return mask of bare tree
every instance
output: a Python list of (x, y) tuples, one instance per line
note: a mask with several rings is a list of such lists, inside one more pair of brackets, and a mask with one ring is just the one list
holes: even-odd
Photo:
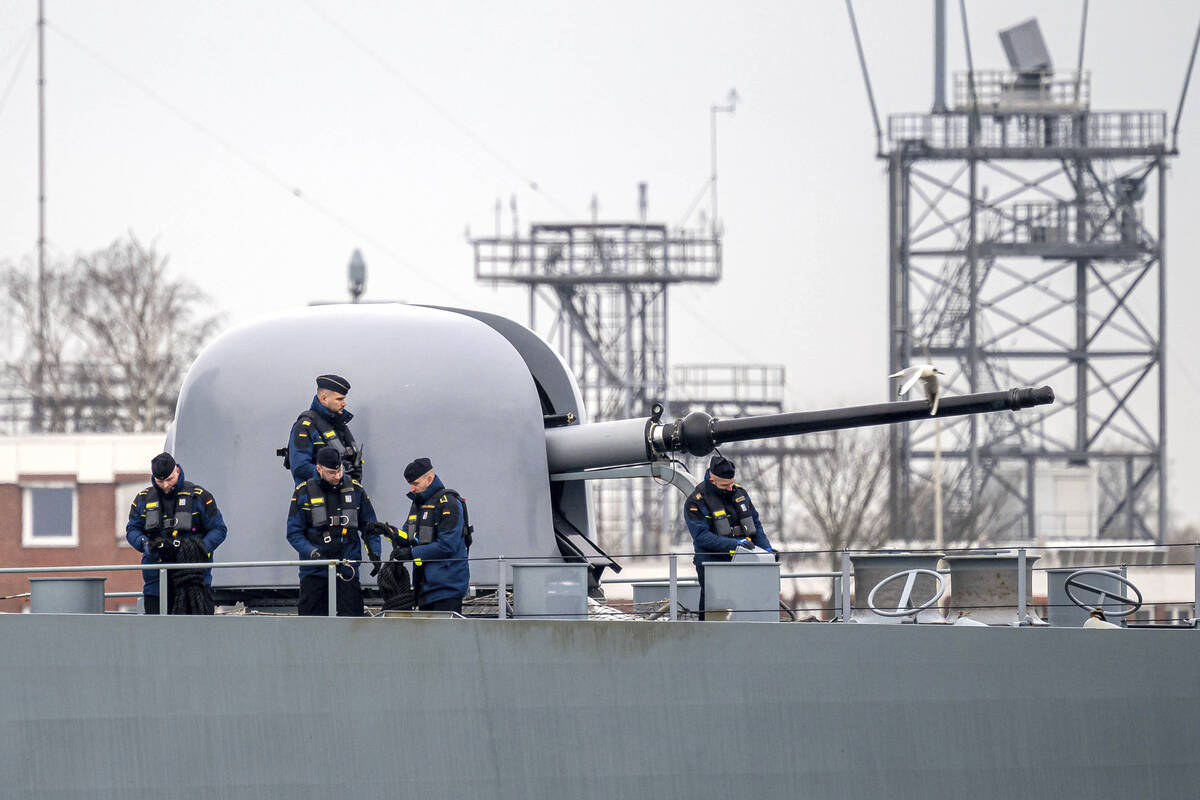
[[(796, 460), (789, 474), (789, 487), (805, 516), (804, 523), (818, 535), (822, 549), (829, 551), (829, 570), (834, 571), (841, 569), (841, 550), (874, 550), (888, 543), (889, 528), (888, 433), (885, 429), (853, 429), (833, 432), (826, 441), (828, 450), (808, 458)], [(961, 547), (977, 544), (989, 538), (1005, 515), (1011, 496), (999, 483), (985, 481), (973, 505), (968, 499), (969, 471), (964, 467), (950, 472), (945, 482), (944, 506), (947, 541)], [(927, 539), (921, 545), (932, 546), (934, 535), (935, 494), (931, 480), (917, 486), (904, 512), (913, 517), (913, 530), (927, 532)], [(912, 543), (895, 542), (899, 546)]]
[(28, 259), (21, 267), (9, 266), (3, 270), (3, 283), (9, 318), (15, 323), (8, 333), (15, 339), (15, 351), (6, 360), (6, 384), (32, 403), (30, 414), (36, 418), (40, 430), (59, 431), (68, 430), (69, 419), (80, 417), (81, 393), (75, 391), (74, 365), (81, 358), (81, 347), (72, 325), (80, 287), (63, 264), (47, 264), (44, 273), (44, 291), (46, 299), (46, 318), (44, 326), (38, 326), (38, 288), (35, 268)]
[(846, 549), (870, 549), (880, 546), (887, 538), (887, 472), (888, 454), (885, 436), (878, 431), (845, 430), (832, 432), (827, 438), (828, 450), (808, 458), (796, 459), (789, 476), (789, 484), (809, 524), (819, 536), (823, 549), (831, 551), (830, 563), (833, 568), (841, 567), (839, 551)]
[[(9, 301), (19, 309), (24, 345), (17, 360), (10, 364), (10, 372), (32, 400), (33, 428), (48, 431), (97, 430), (128, 431), (163, 430), (171, 419), (183, 374), (204, 342), (218, 329), (220, 318), (210, 312), (210, 300), (191, 282), (168, 274), (168, 258), (131, 235), (91, 254), (77, 257), (71, 268), (55, 263), (46, 269), (47, 335), (39, 337), (36, 316), (36, 281), (28, 267), (5, 269), (4, 282)], [(43, 365), (40, 383), (36, 378), (39, 364)]]
[(103, 397), (117, 410), (116, 427), (121, 430), (143, 431), (163, 429), (173, 416), (174, 405), (184, 373), (203, 343), (214, 334), (220, 323), (219, 317), (208, 313), (210, 299), (189, 281), (167, 275), (168, 258), (144, 246), (132, 234), (128, 240), (118, 240), (107, 248), (77, 261), (77, 272), (91, 291), (82, 294), (78, 309), (79, 325), (87, 341), (85, 356), (89, 361), (113, 364), (112, 379), (99, 384)]

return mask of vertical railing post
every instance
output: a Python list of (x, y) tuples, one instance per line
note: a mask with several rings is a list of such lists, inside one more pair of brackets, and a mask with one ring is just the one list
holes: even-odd
[(1027, 589), (1026, 572), (1026, 552), (1025, 548), (1018, 548), (1018, 605), (1017, 624), (1018, 626), (1026, 624), (1027, 620), (1026, 593)]
[(168, 570), (164, 567), (160, 567), (158, 571), (159, 577), (159, 615), (166, 615), (168, 612), (169, 601), (168, 592)]
[(673, 553), (669, 555), (669, 619), (673, 621), (678, 619), (677, 610), (678, 593), (677, 574), (677, 554)]
[(1200, 627), (1200, 544), (1194, 546), (1194, 593), (1193, 616), (1193, 627)]
[(850, 589), (850, 579), (851, 563), (848, 551), (843, 550), (842, 555), (841, 596), (841, 620), (844, 624), (850, 622), (851, 612)]
[(331, 560), (327, 566), (327, 616), (334, 617), (337, 615), (337, 604), (336, 585), (337, 577), (336, 572), (337, 566), (336, 562)]
[(504, 560), (502, 554), (497, 557), (497, 589), (498, 611), (498, 618), (502, 620), (507, 618), (506, 596), (507, 592), (506, 577), (504, 567)]

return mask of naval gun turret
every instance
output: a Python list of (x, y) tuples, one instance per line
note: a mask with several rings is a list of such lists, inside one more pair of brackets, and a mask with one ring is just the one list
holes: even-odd
[[(310, 405), (316, 375), (333, 371), (352, 382), (347, 409), (355, 415), (349, 427), (366, 451), (363, 482), (381, 519), (400, 521), (410, 505), (402, 468), (416, 456), (429, 456), (442, 480), (468, 498), (476, 537), (471, 551), (473, 583), (495, 584), (494, 559), (583, 559), (592, 565), (594, 573), (620, 566), (597, 548), (587, 480), (620, 475), (661, 475), (687, 492), (692, 478), (669, 464), (672, 453), (704, 454), (723, 443), (929, 418), (929, 405), (915, 401), (736, 419), (715, 419), (696, 411), (677, 421), (662, 421), (660, 408), (644, 418), (590, 423), (575, 379), (560, 356), (531, 330), (501, 316), (468, 310), (393, 304), (344, 304), (299, 309), (231, 328), (203, 350), (185, 376), (166, 445), (191, 479), (214, 493), (230, 531), (217, 559), (237, 562), (289, 560), (295, 555), (285, 539), (285, 520), (294, 485), (276, 456), (298, 414)], [(213, 583), (222, 600), (294, 594), (297, 583), (295, 567), (216, 569)], [(937, 417), (1025, 408), (1053, 400), (1048, 387), (942, 399)]]

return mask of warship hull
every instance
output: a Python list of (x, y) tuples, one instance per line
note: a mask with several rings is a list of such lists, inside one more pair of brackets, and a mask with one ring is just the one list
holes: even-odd
[(0, 798), (327, 798), (332, 797), (509, 798), (886, 797), (893, 798), (1194, 797), (1200, 774), (1193, 744), (1200, 739), (1200, 636), (1187, 630), (1095, 630), (818, 624), (690, 623), (236, 617), (190, 618), (42, 614), (0, 616)]

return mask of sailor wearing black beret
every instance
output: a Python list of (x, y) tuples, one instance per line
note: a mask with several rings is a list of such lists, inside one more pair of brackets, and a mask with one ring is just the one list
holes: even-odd
[[(227, 528), (213, 496), (208, 490), (186, 480), (182, 468), (170, 453), (164, 452), (152, 457), (150, 464), (152, 484), (138, 493), (132, 502), (126, 528), (126, 541), (142, 553), (141, 564), (211, 562), (214, 551), (226, 538)], [(168, 577), (166, 612), (172, 614), (213, 614), (215, 609), (211, 586), (211, 569), (198, 570), (171, 570)], [(158, 569), (143, 570), (143, 608), (147, 614), (159, 614), (161, 589)]]
[[(363, 562), (363, 544), (368, 558), (374, 566), (370, 574), (375, 577), (382, 565), (379, 558), (380, 538), (372, 529), (377, 520), (371, 501), (362, 485), (347, 474), (341, 455), (331, 446), (327, 445), (317, 449), (314, 468), (317, 475), (296, 486), (289, 511), (286, 532), (287, 540), (303, 560), (337, 560), (343, 562), (336, 567), (338, 577), (333, 600), (338, 616), (364, 616), (364, 608), (359, 564)], [(328, 614), (330, 605), (328, 567), (322, 564), (301, 564), (298, 609), (300, 616)]]
[(471, 546), (471, 530), (464, 500), (458, 492), (446, 488), (435, 472), (430, 457), (417, 457), (406, 466), (403, 473), (410, 490), (407, 496), (412, 500), (406, 523), (399, 528), (381, 522), (371, 530), (387, 537), (394, 544), (390, 557), (394, 561), (413, 561), (412, 586), (418, 609), (461, 612), (463, 599), (468, 589), (470, 577), (467, 549)]
[(354, 417), (346, 408), (346, 396), (350, 389), (350, 382), (341, 375), (329, 373), (315, 377), (317, 389), (309, 409), (300, 414), (293, 425), (286, 448), (277, 452), (285, 458), (285, 467), (291, 471), (294, 482), (299, 484), (316, 476), (315, 457), (318, 452), (326, 448), (333, 449), (353, 479), (362, 481), (362, 460), (361, 451), (347, 425)]
[(704, 619), (704, 565), (711, 562), (729, 562), (739, 548), (750, 550), (756, 547), (771, 552), (775, 552), (764, 532), (759, 516), (747, 490), (734, 482), (735, 464), (719, 453), (713, 456), (703, 481), (693, 488), (684, 503), (684, 518), (694, 542), (694, 563), (701, 588), (700, 612)]

